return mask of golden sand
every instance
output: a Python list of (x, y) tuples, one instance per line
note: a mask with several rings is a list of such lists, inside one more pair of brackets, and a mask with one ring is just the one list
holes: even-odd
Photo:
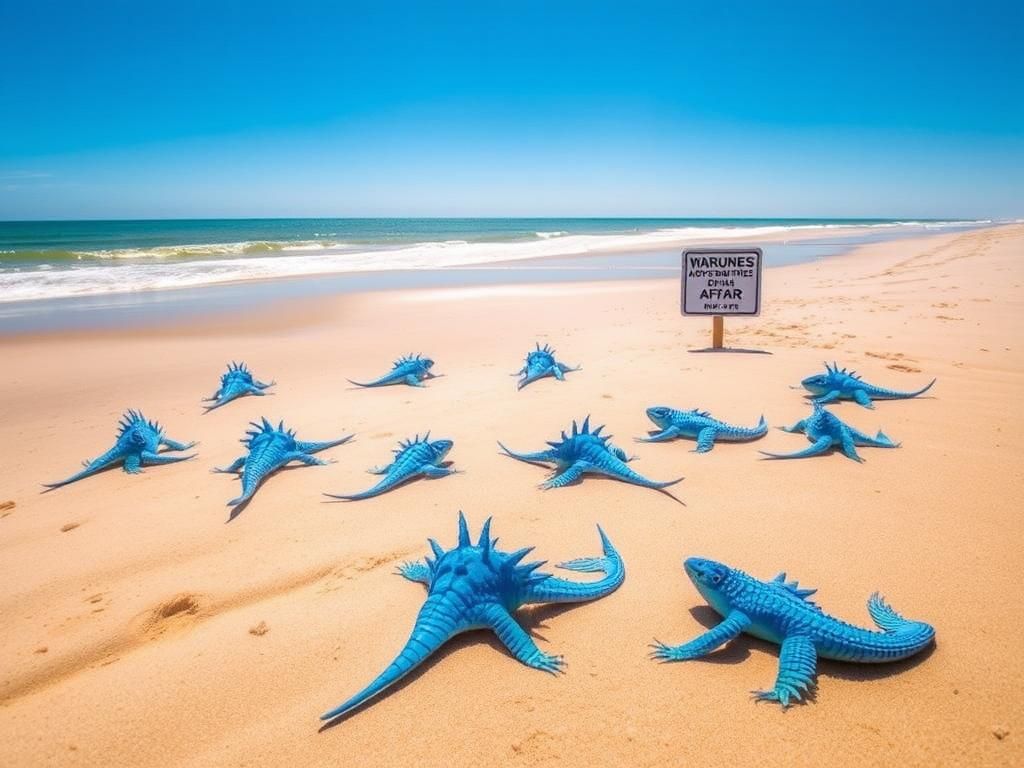
[[(10, 338), (0, 341), (0, 450), (3, 456), (0, 529), (0, 764), (14, 766), (449, 766), (918, 765), (1011, 766), (1024, 764), (1024, 491), (1024, 225), (866, 246), (847, 256), (766, 271), (763, 317), (727, 323), (727, 343), (772, 355), (688, 354), (707, 343), (709, 321), (680, 318), (675, 280), (365, 294), (282, 306), (272, 312), (165, 328)], [(475, 531), (489, 514), (505, 548), (537, 544), (537, 555), (555, 561), (599, 553), (595, 522), (603, 525), (627, 562), (627, 581), (614, 595), (591, 604), (520, 612), (542, 649), (567, 657), (567, 674), (556, 678), (521, 666), (486, 632), (463, 634), (373, 705), (321, 733), (317, 717), (371, 680), (401, 649), (424, 593), (392, 573), (397, 562), (425, 555), (427, 535), (451, 545), (460, 508)], [(782, 569), (814, 588), (825, 611), (865, 626), (865, 598), (878, 588), (903, 615), (935, 624), (938, 644), (923, 657), (880, 667), (821, 662), (817, 700), (788, 710), (750, 701), (748, 691), (773, 684), (778, 648), (744, 636), (707, 660), (660, 666), (645, 658), (651, 638), (683, 643), (715, 619), (680, 569), (689, 555), (712, 557), (766, 579)], [(873, 383), (911, 390), (939, 377), (929, 396), (865, 410), (846, 402), (834, 411), (866, 432), (882, 428), (904, 446), (896, 451), (864, 449), (862, 466), (836, 455), (796, 462), (758, 462), (757, 448), (789, 452), (806, 443), (774, 429), (757, 445), (723, 444), (700, 456), (687, 441), (635, 447), (637, 470), (652, 478), (688, 477), (673, 489), (685, 505), (653, 491), (598, 478), (557, 491), (540, 492), (541, 470), (499, 455), (494, 441), (531, 450), (589, 412), (624, 444), (647, 430), (646, 406), (701, 407), (730, 422), (754, 425), (762, 411), (773, 426), (795, 422), (809, 411), (793, 385), (829, 359), (855, 368)], [(262, 416), (284, 420), (308, 441), (358, 432), (357, 440), (322, 454), (337, 464), (278, 472), (230, 524), (225, 502), (237, 494), (237, 480), (207, 471), (235, 459), (247, 421)], [(62, 478), (109, 446), (119, 414), (139, 407), (178, 440), (201, 440), (199, 459), (130, 476), (115, 470), (43, 495), (38, 484)], [(321, 494), (362, 490), (398, 439), (429, 429), (456, 442), (450, 457), (465, 474), (415, 482), (379, 498), (354, 504), (326, 504)], [(243, 399), (204, 416), (200, 407), (228, 359), (244, 359), (262, 379), (277, 379), (273, 397)], [(344, 379), (373, 377), (408, 350), (430, 353), (443, 376), (424, 389), (354, 390)], [(538, 339), (584, 370), (516, 392), (511, 374)]]

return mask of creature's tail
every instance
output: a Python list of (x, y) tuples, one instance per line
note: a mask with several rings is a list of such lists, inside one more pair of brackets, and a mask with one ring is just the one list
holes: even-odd
[(346, 501), (355, 501), (367, 499), (384, 493), (390, 490), (399, 484), (402, 480), (386, 477), (369, 489), (359, 493), (348, 495), (323, 494), (331, 498)]
[(916, 397), (928, 391), (936, 383), (937, 379), (933, 379), (930, 383), (917, 391), (907, 392), (883, 388), (873, 388), (869, 390), (869, 396), (880, 399), (907, 399)]
[(89, 476), (106, 468), (117, 462), (120, 458), (114, 451), (109, 451), (95, 460), (86, 463), (83, 469), (69, 477), (54, 483), (44, 483), (43, 486), (48, 490), (52, 490), (75, 482)]
[(597, 526), (603, 548), (604, 557), (581, 558), (558, 564), (560, 568), (580, 572), (599, 572), (604, 574), (603, 578), (594, 582), (576, 582), (550, 577), (531, 587), (529, 598), (531, 602), (541, 602), (568, 603), (588, 601), (603, 597), (614, 591), (623, 583), (625, 576), (625, 568), (621, 557), (601, 527)]
[(246, 502), (251, 499), (259, 486), (261, 479), (252, 479), (243, 475), (242, 482), (243, 491), (240, 496), (228, 502), (227, 505), (233, 507)]
[(541, 451), (529, 453), (517, 453), (509, 449), (498, 440), (497, 443), (505, 455), (518, 460), (531, 463), (542, 462), (551, 462), (552, 458), (549, 451)]
[(883, 631), (877, 651), (881, 661), (893, 661), (909, 657), (921, 651), (933, 641), (936, 632), (932, 626), (923, 622), (907, 620), (892, 608), (877, 591), (869, 598), (867, 606), (873, 621)]
[(429, 597), (421, 609), (409, 639), (400, 653), (378, 677), (364, 689), (337, 707), (321, 715), (321, 720), (328, 721), (338, 718), (379, 695), (421, 664), (425, 659), (456, 633), (464, 628), (464, 624), (456, 614), (452, 605), (442, 597), (435, 595)]
[(368, 382), (358, 382), (350, 379), (346, 379), (350, 383), (356, 386), (364, 388), (371, 388), (381, 386), (385, 384), (391, 382), (388, 382), (383, 379), (378, 379)]
[(621, 480), (645, 487), (658, 490), (667, 488), (680, 482), (686, 478), (682, 477), (672, 480), (663, 482), (651, 480), (641, 475), (630, 468), (623, 462), (618, 462), (619, 466), (605, 468), (598, 465), (594, 465), (595, 470)]

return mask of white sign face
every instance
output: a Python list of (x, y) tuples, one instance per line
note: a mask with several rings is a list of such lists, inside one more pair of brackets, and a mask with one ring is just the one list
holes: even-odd
[(730, 315), (753, 316), (759, 315), (761, 300), (762, 253), (759, 248), (700, 248), (688, 249), (682, 253), (682, 278), (681, 307), (683, 315)]

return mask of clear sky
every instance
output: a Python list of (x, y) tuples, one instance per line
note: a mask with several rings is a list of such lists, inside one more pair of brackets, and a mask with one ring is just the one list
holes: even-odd
[(64, 2), (0, 0), (0, 219), (104, 217), (606, 215), (733, 216), (1024, 217), (1024, 2), (931, 2), (614, 2), (262, 2)]

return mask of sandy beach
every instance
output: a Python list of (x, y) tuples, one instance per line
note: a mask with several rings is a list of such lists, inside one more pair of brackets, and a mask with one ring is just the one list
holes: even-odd
[[(234, 315), (150, 328), (14, 336), (0, 339), (0, 442), (4, 469), (0, 505), (0, 764), (12, 766), (539, 766), (826, 765), (840, 758), (866, 766), (1018, 766), (1024, 764), (1024, 610), (1019, 593), (1024, 554), (1024, 224), (863, 246), (844, 256), (766, 270), (762, 317), (726, 323), (727, 344), (772, 354), (690, 354), (708, 343), (710, 320), (680, 317), (678, 280), (651, 280), (376, 292), (269, 305)], [(544, 651), (566, 656), (567, 673), (556, 678), (521, 666), (489, 632), (463, 634), (371, 706), (321, 732), (318, 716), (366, 685), (401, 649), (424, 597), (423, 589), (393, 574), (396, 564), (428, 554), (427, 536), (453, 546), (460, 508), (475, 533), (488, 515), (505, 549), (529, 546), (551, 563), (601, 552), (595, 524), (601, 524), (626, 560), (627, 579), (617, 593), (588, 605), (524, 610), (519, 616)], [(772, 686), (779, 648), (744, 636), (706, 660), (659, 666), (645, 657), (652, 638), (682, 644), (716, 621), (680, 566), (689, 555), (714, 558), (765, 580), (782, 571), (814, 588), (825, 612), (869, 627), (865, 601), (877, 589), (904, 615), (936, 626), (935, 648), (906, 662), (875, 666), (820, 662), (817, 699), (789, 710), (750, 701), (749, 691)], [(649, 428), (647, 406), (700, 407), (731, 423), (789, 425), (810, 413), (795, 385), (827, 360), (851, 367), (875, 384), (909, 390), (939, 379), (928, 396), (864, 409), (846, 402), (833, 412), (867, 433), (882, 429), (903, 445), (899, 450), (864, 449), (860, 466), (838, 454), (791, 462), (759, 461), (758, 449), (786, 452), (806, 446), (805, 438), (773, 429), (758, 444), (719, 444), (710, 454), (691, 454), (692, 441), (633, 445)], [(499, 455), (496, 442), (533, 451), (587, 413), (639, 457), (635, 469), (659, 481), (685, 475), (676, 497), (596, 477), (564, 489), (540, 491), (544, 471)], [(236, 459), (247, 422), (262, 416), (288, 424), (306, 441), (357, 433), (354, 441), (321, 454), (336, 464), (282, 470), (233, 521), (224, 502), (238, 494), (237, 480), (208, 470)], [(131, 476), (116, 469), (43, 495), (39, 484), (65, 477), (112, 444), (119, 415), (130, 407), (160, 421), (174, 440), (199, 442), (197, 459)], [(428, 431), (456, 442), (449, 457), (463, 474), (411, 483), (381, 497), (353, 504), (324, 503), (323, 494), (362, 491), (399, 439)], [(200, 406), (229, 360), (243, 360), (264, 380), (277, 380), (272, 396), (245, 398), (205, 415)], [(355, 389), (345, 379), (371, 379), (408, 351), (429, 354), (443, 376), (420, 388)], [(537, 340), (582, 371), (516, 391), (512, 374)]]

